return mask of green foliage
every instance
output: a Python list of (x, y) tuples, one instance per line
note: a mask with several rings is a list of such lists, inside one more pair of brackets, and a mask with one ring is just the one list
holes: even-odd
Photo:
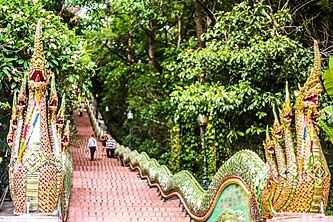
[[(170, 11), (177, 6), (166, 4), (161, 5), (146, 1), (132, 2), (124, 1), (113, 1), (108, 9), (100, 10), (99, 17), (101, 21), (100, 27), (90, 31), (86, 31), (86, 35), (90, 42), (90, 48), (94, 53), (93, 57), (99, 66), (97, 79), (93, 79), (96, 86), (102, 86), (94, 88), (94, 93), (100, 95), (98, 100), (101, 110), (105, 110), (106, 105), (110, 108), (110, 112), (104, 114), (109, 130), (116, 140), (125, 144), (129, 144), (129, 124), (126, 120), (126, 113), (130, 108), (134, 114), (134, 119), (132, 122), (132, 141), (135, 148), (140, 150), (144, 150), (154, 158), (166, 153), (167, 150), (169, 133), (168, 132), (166, 117), (168, 113), (168, 88), (167, 83), (160, 71), (161, 69), (160, 64), (165, 60), (164, 51), (168, 50), (165, 42), (172, 43), (172, 39), (176, 38), (174, 28), (166, 29), (170, 24), (175, 22), (175, 16), (167, 21), (165, 11)], [(155, 59), (157, 65), (155, 67), (146, 64), (149, 59), (147, 46), (149, 35), (146, 33), (154, 33)], [(150, 28), (148, 24), (150, 20), (154, 23), (154, 32)], [(131, 38), (132, 45), (127, 44)]]
[(321, 110), (320, 109), (321, 115), (319, 119), (318, 118), (319, 125), (325, 132), (331, 141), (333, 142), (333, 117), (332, 119), (333, 111), (333, 106), (331, 105), (332, 106), (328, 106)]
[[(322, 139), (322, 141), (326, 140), (330, 142), (325, 144), (324, 144), (323, 148), (325, 156), (327, 160), (331, 173), (332, 175), (333, 164), (332, 160), (333, 138), (333, 105), (329, 102), (323, 104), (324, 108), (320, 110), (321, 115), (318, 119), (319, 126), (323, 129), (325, 133), (323, 133), (324, 135)], [(324, 75), (322, 76), (323, 82), (324, 87), (331, 100), (333, 99), (333, 57), (330, 57), (329, 62), (329, 66), (325, 71)], [(333, 215), (333, 192), (332, 179), (331, 181), (330, 194), (327, 206), (326, 213), (326, 214), (331, 215)], [(328, 100), (327, 98), (326, 101)]]
[(327, 70), (325, 70), (325, 72), (323, 76), (322, 75), (323, 82), (325, 89), (329, 96), (330, 96), (331, 100), (333, 100), (333, 57), (330, 57), (329, 60), (329, 66)]
[(4, 102), (0, 102), (0, 109), (5, 110), (9, 108), (10, 108), (10, 106), (8, 102), (8, 101)]
[[(332, 43), (333, 17), (332, 10), (333, 12), (333, 5), (331, 1), (323, 0), (304, 1), (294, 0), (286, 1), (274, 0), (272, 1), (266, 1), (270, 4), (272, 3), (273, 10), (277, 10), (283, 8), (288, 8), (293, 16), (293, 21), (290, 26), (285, 27), (286, 31), (296, 36), (301, 42), (305, 43), (307, 47), (312, 47), (313, 43), (313, 39), (317, 39), (322, 49), (326, 49), (330, 47)], [(325, 56), (332, 55), (332, 52), (322, 54)], [(291, 29), (291, 27), (296, 27), (296, 29)]]
[[(204, 36), (207, 47), (202, 50), (187, 49), (178, 55), (177, 61), (171, 61), (166, 66), (169, 72), (168, 76), (173, 79), (181, 81), (182, 85), (175, 88), (171, 95), (172, 114), (170, 120), (182, 126), (186, 126), (192, 132), (197, 126), (196, 119), (199, 113), (203, 113), (210, 117), (212, 125), (207, 134), (213, 134), (208, 140), (208, 144), (216, 148), (216, 154), (210, 153), (209, 159), (210, 163), (217, 161), (217, 167), (221, 166), (223, 161), (238, 150), (247, 148), (262, 153), (262, 143), (267, 122), (272, 124), (272, 115), (271, 110), (272, 104), (280, 104), (283, 99), (285, 81), (289, 82), (292, 89), (296, 89), (297, 83), (301, 83), (305, 80), (307, 70), (311, 63), (309, 51), (296, 41), (282, 35), (280, 28), (290, 21), (290, 14), (286, 11), (281, 11), (271, 16), (269, 7), (258, 2), (253, 8), (241, 3), (233, 8), (231, 12), (221, 13), (215, 25)], [(183, 154), (190, 155), (187, 151), (189, 147), (193, 150), (193, 140), (188, 140), (188, 133), (183, 130), (180, 136)], [(193, 160), (189, 160), (185, 158), (180, 160), (182, 164), (181, 169), (187, 169)], [(210, 165), (210, 175), (214, 174), (214, 165)], [(200, 143), (196, 142), (195, 147), (201, 147)], [(198, 132), (192, 135), (198, 137)], [(200, 149), (196, 153), (203, 153)]]

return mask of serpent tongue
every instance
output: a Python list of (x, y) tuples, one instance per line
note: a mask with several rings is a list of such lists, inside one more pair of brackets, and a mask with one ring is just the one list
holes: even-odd
[(38, 73), (35, 79), (35, 82), (40, 82), (40, 75)]

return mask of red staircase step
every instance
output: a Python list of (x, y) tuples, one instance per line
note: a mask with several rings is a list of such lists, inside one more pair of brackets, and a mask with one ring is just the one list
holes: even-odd
[(191, 220), (182, 209), (179, 200), (163, 200), (156, 187), (150, 188), (146, 180), (141, 179), (137, 171), (132, 171), (127, 167), (123, 167), (117, 159), (111, 159), (107, 158), (100, 142), (98, 144), (98, 148), (95, 154), (95, 161), (90, 161), (90, 154), (87, 150), (86, 145), (88, 139), (93, 132), (88, 115), (85, 111), (82, 117), (75, 115), (74, 119), (78, 130), (71, 143), (71, 152), (73, 159), (73, 186), (71, 191), (68, 220), (70, 222), (95, 222), (103, 221), (114, 222), (147, 221), (155, 222), (164, 221), (186, 222)]

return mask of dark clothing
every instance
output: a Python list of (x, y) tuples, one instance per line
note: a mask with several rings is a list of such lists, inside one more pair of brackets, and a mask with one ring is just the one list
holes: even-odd
[(104, 146), (106, 146), (106, 142), (108, 139), (108, 137), (106, 135), (102, 137), (102, 146), (106, 147)]
[(106, 149), (107, 157), (110, 158), (114, 158), (114, 149)]
[(96, 149), (96, 147), (90, 147), (91, 161), (94, 160), (94, 156)]

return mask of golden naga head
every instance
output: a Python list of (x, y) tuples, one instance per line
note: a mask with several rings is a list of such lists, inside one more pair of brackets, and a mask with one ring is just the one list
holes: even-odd
[(49, 107), (51, 111), (55, 112), (57, 110), (58, 104), (58, 100), (55, 84), (55, 77), (52, 73), (51, 80), (51, 85), (50, 96)]
[[(271, 138), (269, 133), (269, 129), (267, 125), (266, 134), (266, 139), (264, 144), (265, 154), (267, 154), (273, 155), (275, 153), (274, 144), (273, 140)], [(267, 159), (267, 155), (266, 156)]]
[(288, 86), (288, 82), (286, 82), (286, 89), (285, 87), (286, 93), (285, 102), (283, 104), (282, 110), (280, 112), (280, 119), (282, 124), (290, 125), (292, 121), (292, 111), (289, 92)]
[(320, 79), (321, 59), (318, 43), (315, 39), (314, 42), (314, 58), (315, 56), (314, 66), (312, 69), (311, 73), (303, 87), (301, 87), (299, 91), (295, 94), (297, 94), (296, 106), (300, 108), (317, 107), (318, 105), (318, 99), (321, 94), (323, 90), (322, 84)]
[(70, 125), (70, 121), (68, 120), (67, 119), (66, 125), (64, 131), (64, 132), (61, 143), (62, 143), (63, 150), (67, 150), (67, 149), (69, 145), (70, 130), (69, 125)]
[(26, 76), (24, 76), (22, 82), (20, 89), (18, 93), (18, 95), (17, 108), (23, 110), (21, 109), (25, 108), (26, 104)]
[(274, 124), (272, 132), (274, 136), (277, 140), (281, 139), (283, 135), (283, 128), (279, 121), (278, 116), (275, 109), (275, 105), (273, 103), (273, 110), (274, 120)]
[(49, 74), (47, 69), (46, 68), (46, 62), (43, 49), (42, 36), (42, 22), (40, 18), (37, 24), (35, 36), (34, 51), (33, 55), (31, 59), (30, 67), (28, 73), (28, 83), (29, 87), (39, 88), (40, 87), (45, 86), (48, 84)]
[(64, 124), (65, 114), (65, 93), (62, 98), (61, 106), (60, 107), (57, 114), (56, 124), (57, 126), (58, 127), (62, 129), (62, 128)]

